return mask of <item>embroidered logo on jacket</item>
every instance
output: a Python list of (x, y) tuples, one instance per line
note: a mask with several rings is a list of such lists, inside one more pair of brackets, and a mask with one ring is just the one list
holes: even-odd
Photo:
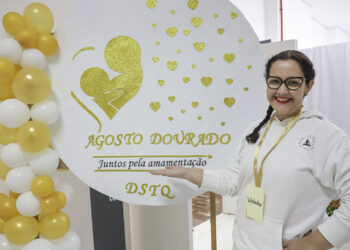
[(314, 137), (310, 136), (305, 136), (307, 137), (303, 137), (299, 142), (299, 146), (306, 150), (310, 150), (314, 148), (314, 144), (315, 140)]

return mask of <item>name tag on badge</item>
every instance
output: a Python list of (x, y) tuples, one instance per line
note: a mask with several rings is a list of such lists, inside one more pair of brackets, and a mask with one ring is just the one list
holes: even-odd
[(246, 216), (260, 223), (261, 224), (263, 223), (264, 207), (264, 190), (261, 188), (257, 187), (254, 185), (248, 184), (246, 190)]

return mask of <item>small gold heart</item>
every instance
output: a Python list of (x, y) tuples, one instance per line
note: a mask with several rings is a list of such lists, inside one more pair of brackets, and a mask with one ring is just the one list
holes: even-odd
[(191, 104), (193, 108), (197, 108), (199, 104), (199, 102), (192, 102)]
[(176, 13), (175, 10), (171, 10), (170, 14), (171, 13), (173, 15), (177, 14)]
[(191, 23), (195, 28), (199, 27), (202, 23), (203, 22), (202, 18), (198, 17), (194, 17), (192, 18), (191, 19)]
[(229, 85), (233, 83), (233, 79), (231, 78), (227, 78), (226, 81), (227, 84)]
[(173, 117), (168, 117), (168, 120), (171, 121), (173, 120)]
[(222, 125), (220, 126), (225, 126), (226, 123), (224, 122), (219, 123)]
[(209, 62), (213, 62), (214, 60), (214, 58), (210, 57), (209, 60)]
[(197, 7), (199, 3), (198, 0), (189, 0), (187, 3), (188, 7), (193, 10), (195, 10)]
[(200, 120), (202, 119), (202, 116), (197, 116), (197, 119)]
[(240, 37), (238, 40), (239, 43), (242, 43), (243, 41), (242, 37), (241, 39)]
[(198, 51), (199, 52), (201, 52), (205, 47), (205, 43), (203, 42), (195, 42), (193, 45), (194, 49)]
[(209, 107), (209, 110), (212, 111), (214, 110), (214, 107)]
[(202, 77), (201, 79), (201, 83), (206, 87), (207, 87), (212, 84), (212, 78), (210, 77)]
[(174, 102), (175, 100), (175, 96), (169, 96), (168, 99), (170, 102)]
[(252, 65), (247, 65), (247, 69), (250, 70), (252, 67)]
[(188, 29), (184, 29), (183, 32), (184, 35), (187, 36), (190, 34), (190, 30)]
[(244, 87), (244, 91), (246, 92), (250, 89), (248, 87)]
[(159, 57), (152, 57), (152, 61), (155, 63), (157, 63), (159, 61)]
[(192, 64), (192, 69), (195, 69), (197, 66), (198, 65)]
[(218, 29), (217, 30), (217, 31), (221, 36), (224, 32), (224, 28), (220, 28)]
[(177, 61), (168, 61), (167, 63), (167, 67), (172, 71), (174, 71), (178, 66), (178, 65)]
[(223, 57), (226, 62), (228, 63), (232, 63), (235, 58), (235, 54), (233, 53), (228, 53), (224, 54), (224, 57)]
[(167, 29), (166, 32), (169, 36), (174, 37), (177, 33), (177, 27), (171, 27)]
[(157, 0), (147, 0), (146, 3), (147, 6), (151, 9), (155, 8), (157, 4)]
[(231, 11), (230, 15), (232, 19), (234, 19), (238, 17), (238, 13), (232, 12)]
[(181, 53), (181, 50), (179, 49), (176, 50), (177, 53)]
[(160, 41), (156, 41), (155, 44), (156, 46), (160, 45)]
[(218, 18), (220, 16), (218, 14), (214, 14), (213, 16), (214, 18)]
[(190, 77), (183, 77), (182, 79), (184, 83), (188, 83), (190, 79)]
[(156, 23), (152, 23), (153, 28), (154, 28), (158, 25)]
[(161, 86), (163, 86), (165, 82), (164, 80), (158, 80), (158, 84)]
[(180, 110), (183, 115), (186, 111), (183, 109)]
[(226, 106), (230, 108), (231, 107), (235, 104), (236, 101), (235, 98), (231, 97), (226, 97), (225, 99), (224, 97), (224, 102)]
[(159, 102), (151, 102), (149, 106), (150, 106), (151, 109), (155, 112), (157, 112), (159, 110), (160, 106), (161, 106)]

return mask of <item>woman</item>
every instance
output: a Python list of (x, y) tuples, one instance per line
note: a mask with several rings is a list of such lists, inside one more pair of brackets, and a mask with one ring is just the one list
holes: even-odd
[[(273, 250), (277, 249), (298, 250), (316, 250), (328, 249), (334, 246), (339, 247), (350, 240), (350, 138), (343, 131), (332, 124), (320, 114), (303, 110), (303, 98), (309, 93), (314, 83), (315, 74), (312, 63), (303, 53), (291, 50), (282, 52), (270, 58), (266, 65), (267, 98), (270, 105), (265, 118), (259, 125), (249, 131), (249, 135), (244, 135), (236, 153), (227, 169), (221, 171), (167, 167), (168, 168), (150, 172), (153, 174), (186, 179), (203, 188), (224, 195), (238, 195), (237, 206), (233, 236), (233, 249), (242, 250)], [(326, 218), (325, 213), (327, 205), (338, 194), (342, 200), (341, 205), (332, 217)], [(249, 210), (252, 205), (259, 210)]]

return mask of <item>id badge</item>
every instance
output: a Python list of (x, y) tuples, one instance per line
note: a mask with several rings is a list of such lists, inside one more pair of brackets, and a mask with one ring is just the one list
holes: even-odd
[(264, 190), (261, 188), (257, 187), (254, 185), (248, 184), (246, 190), (246, 216), (260, 223), (261, 224), (263, 223), (264, 207)]

